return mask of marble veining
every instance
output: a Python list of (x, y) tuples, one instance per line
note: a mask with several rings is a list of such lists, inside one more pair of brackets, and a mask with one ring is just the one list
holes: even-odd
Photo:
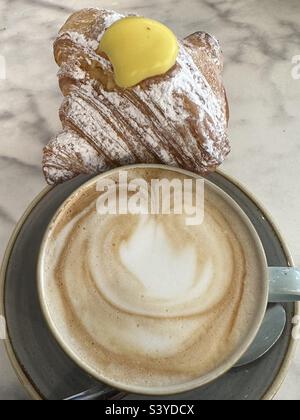
[[(172, 27), (181, 37), (200, 29), (212, 33), (220, 39), (225, 57), (225, 81), (231, 106), (230, 137), (232, 145), (232, 153), (224, 165), (223, 170), (240, 180), (269, 210), (286, 238), (296, 262), (300, 266), (300, 225), (298, 219), (300, 203), (299, 165), (300, 147), (299, 139), (300, 125), (300, 80), (292, 79), (292, 57), (300, 54), (300, 38), (299, 23), (300, 5), (299, 0), (181, 0), (126, 0), (66, 0), (62, 3), (58, 0), (0, 0), (0, 63), (6, 62), (6, 80), (0, 80), (0, 250), (1, 259), (13, 227), (29, 203), (45, 185), (40, 166), (42, 148), (60, 128), (58, 109), (61, 103), (61, 95), (58, 88), (56, 74), (57, 70), (52, 53), (52, 44), (58, 29), (72, 11), (82, 7), (93, 6), (104, 7), (121, 11), (134, 11), (160, 20)], [(0, 342), (0, 399), (27, 398), (13, 373)], [(278, 395), (278, 399), (300, 399), (300, 350)]]

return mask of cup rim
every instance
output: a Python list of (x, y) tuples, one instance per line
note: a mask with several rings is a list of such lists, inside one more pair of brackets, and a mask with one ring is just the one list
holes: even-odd
[[(253, 342), (259, 330), (265, 314), (268, 302), (269, 283), (268, 274), (268, 264), (264, 248), (256, 230), (246, 214), (231, 196), (205, 177), (183, 169), (161, 164), (134, 164), (115, 168), (97, 175), (96, 175), (80, 186), (62, 203), (52, 218), (44, 234), (38, 257), (37, 270), (37, 285), (38, 295), (42, 311), (48, 327), (50, 331), (64, 352), (81, 368), (96, 379), (103, 383), (112, 387), (126, 392), (154, 396), (175, 395), (184, 392), (190, 391), (208, 384), (217, 379), (230, 370), (246, 352)], [(77, 195), (95, 183), (100, 179), (123, 170), (126, 171), (135, 169), (160, 169), (182, 174), (195, 178), (203, 178), (215, 192), (223, 197), (223, 198), (237, 213), (250, 232), (253, 240), (255, 241), (257, 250), (262, 263), (265, 269), (262, 275), (263, 284), (261, 298), (261, 308), (257, 310), (255, 318), (245, 340), (230, 356), (227, 360), (215, 369), (200, 377), (185, 383), (161, 387), (157, 386), (153, 387), (149, 387), (127, 384), (109, 379), (95, 370), (80, 358), (65, 342), (58, 331), (48, 309), (44, 295), (43, 282), (43, 262), (47, 247), (47, 243), (55, 226), (57, 219), (66, 206), (75, 199)]]

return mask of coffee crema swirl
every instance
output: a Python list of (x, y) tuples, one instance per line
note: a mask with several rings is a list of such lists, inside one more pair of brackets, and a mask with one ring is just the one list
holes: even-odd
[(109, 380), (128, 385), (152, 387), (176, 385), (186, 381), (190, 381), (209, 372), (227, 359), (242, 339), (253, 321), (255, 312), (255, 296), (259, 288), (259, 275), (257, 267), (257, 255), (251, 247), (251, 238), (248, 231), (233, 214), (229, 206), (221, 201), (207, 185), (204, 222), (198, 226), (186, 226), (184, 215), (99, 215), (96, 211), (96, 200), (98, 196), (93, 186), (70, 202), (57, 219), (50, 239), (44, 267), (47, 281), (47, 306), (57, 330), (75, 354), (95, 371)]

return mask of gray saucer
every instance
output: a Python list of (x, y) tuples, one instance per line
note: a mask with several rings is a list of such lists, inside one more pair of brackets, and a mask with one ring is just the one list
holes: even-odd
[[(98, 383), (74, 364), (64, 353), (50, 333), (41, 312), (36, 289), (36, 265), (40, 244), (45, 230), (54, 213), (63, 201), (80, 185), (88, 178), (80, 177), (72, 181), (51, 189), (46, 189), (30, 207), (19, 224), (8, 247), (1, 274), (3, 285), (3, 306), (2, 311), (6, 318), (9, 337), (6, 346), (12, 363), (20, 379), (32, 397), (42, 399), (62, 399), (94, 386)], [(291, 337), (292, 319), (298, 311), (298, 304), (285, 304), (288, 321), (283, 336), (271, 351), (260, 360), (246, 367), (232, 370), (212, 384), (197, 390), (164, 399), (227, 400), (251, 400), (270, 399), (275, 395), (285, 376), (295, 345)], [(280, 236), (269, 217), (242, 187), (220, 173), (215, 173), (208, 178), (232, 196), (244, 210), (252, 221), (260, 236), (266, 252), (270, 266), (292, 266), (292, 260)], [(157, 399), (142, 396), (128, 395), (125, 399)]]

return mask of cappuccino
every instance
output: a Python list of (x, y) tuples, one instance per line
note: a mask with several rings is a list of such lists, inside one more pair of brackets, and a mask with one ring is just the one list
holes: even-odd
[[(131, 390), (141, 389), (149, 393), (164, 389), (173, 392), (190, 383), (206, 376), (221, 369), (243, 345), (257, 323), (257, 307), (261, 307), (265, 298), (264, 283), (260, 280), (266, 264), (258, 247), (254, 229), (246, 223), (240, 209), (214, 185), (205, 180), (204, 218), (202, 224), (192, 226), (185, 224), (185, 214), (126, 214), (98, 214), (97, 208), (98, 193), (95, 180), (78, 190), (63, 206), (54, 219), (44, 242), (41, 276), (42, 299), (55, 334), (63, 346), (81, 366), (103, 381)], [(127, 170), (131, 177), (143, 178), (148, 184), (154, 179), (187, 179), (193, 177), (175, 170), (137, 167)], [(117, 177), (117, 173), (107, 177)]]

